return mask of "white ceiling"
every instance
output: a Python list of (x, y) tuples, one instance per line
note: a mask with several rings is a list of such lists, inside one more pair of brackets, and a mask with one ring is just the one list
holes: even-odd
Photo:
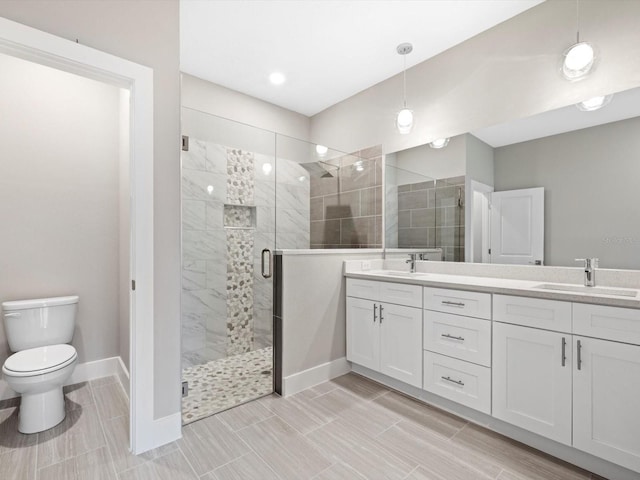
[[(417, 64), (544, 1), (542, 0), (397, 0), (393, 1), (279, 0), (263, 1), (241, 0), (180, 0), (181, 71), (309, 116), (313, 115), (345, 99), (402, 71), (404, 59), (396, 53), (396, 46), (403, 42), (412, 42), (414, 51), (406, 57), (408, 67)], [(267, 78), (274, 70), (286, 74), (287, 80), (282, 86), (272, 86)]]

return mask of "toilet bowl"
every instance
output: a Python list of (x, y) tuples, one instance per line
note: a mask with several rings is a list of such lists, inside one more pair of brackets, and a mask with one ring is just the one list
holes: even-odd
[(27, 434), (44, 431), (62, 422), (65, 417), (65, 408), (63, 386), (72, 374), (77, 363), (77, 353), (74, 347), (63, 342), (72, 340), (78, 296), (10, 302), (2, 303), (8, 342), (11, 349), (16, 352), (7, 359), (2, 368), (3, 375), (10, 388), (21, 395), (18, 425), (18, 431)]
[(75, 348), (70, 345), (62, 344), (29, 349), (15, 353), (6, 360), (2, 370), (9, 387), (22, 396), (19, 414), (18, 429), (21, 433), (29, 434), (46, 430), (60, 423), (65, 417), (64, 395), (62, 388), (73, 372), (77, 362), (77, 354)]

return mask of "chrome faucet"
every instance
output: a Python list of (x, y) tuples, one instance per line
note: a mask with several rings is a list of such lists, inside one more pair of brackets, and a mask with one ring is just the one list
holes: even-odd
[(598, 266), (598, 258), (586, 258), (582, 259), (575, 259), (575, 261), (584, 262), (584, 268), (585, 274), (584, 281), (584, 285), (588, 287), (594, 287), (596, 284), (595, 273)]
[(411, 257), (404, 262), (410, 264), (410, 273), (415, 273), (416, 269), (416, 261), (418, 260), (422, 260), (425, 258), (424, 257), (423, 253), (409, 253), (411, 254), (407, 254)]

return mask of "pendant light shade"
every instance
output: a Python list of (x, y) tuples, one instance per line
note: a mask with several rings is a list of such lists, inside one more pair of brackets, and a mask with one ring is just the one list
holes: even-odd
[(396, 127), (400, 134), (407, 134), (411, 132), (414, 122), (414, 118), (412, 110), (408, 109), (406, 103), (406, 55), (410, 53), (414, 47), (409, 43), (403, 43), (397, 46), (397, 53), (403, 56), (404, 60), (403, 77), (403, 109), (398, 112), (396, 118)]
[(570, 81), (576, 81), (585, 78), (592, 70), (596, 61), (596, 57), (595, 50), (592, 44), (580, 40), (579, 5), (579, 0), (576, 0), (576, 43), (569, 47), (563, 54), (562, 73), (565, 78)]
[(410, 110), (405, 108), (398, 112), (396, 120), (396, 126), (400, 134), (407, 134), (411, 132), (413, 125), (413, 112)]
[(449, 144), (450, 138), (441, 138), (433, 141), (429, 143), (429, 146), (434, 149), (440, 149), (444, 148)]
[(595, 62), (595, 51), (591, 44), (586, 42), (579, 42), (570, 47), (564, 54), (564, 58), (562, 72), (566, 79), (574, 81), (586, 77), (592, 69)]
[(613, 96), (612, 93), (611, 95), (601, 96), (596, 96), (578, 103), (576, 106), (579, 110), (587, 112), (599, 110), (609, 104)]

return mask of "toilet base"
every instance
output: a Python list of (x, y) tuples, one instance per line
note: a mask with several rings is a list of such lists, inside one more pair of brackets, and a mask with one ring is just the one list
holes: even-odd
[(51, 428), (63, 421), (66, 415), (63, 388), (59, 386), (45, 392), (39, 393), (23, 393), (21, 399), (18, 422), (18, 431), (25, 434), (30, 434), (40, 432)]

